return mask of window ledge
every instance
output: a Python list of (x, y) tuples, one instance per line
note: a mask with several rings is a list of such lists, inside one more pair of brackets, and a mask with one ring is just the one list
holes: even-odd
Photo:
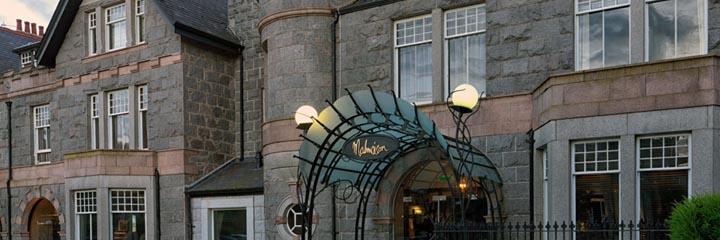
[(86, 57), (80, 60), (82, 64), (94, 61), (112, 57), (128, 53), (130, 52), (142, 50), (147, 48), (147, 43), (140, 43), (142, 44), (134, 45), (134, 46), (117, 49), (102, 53)]

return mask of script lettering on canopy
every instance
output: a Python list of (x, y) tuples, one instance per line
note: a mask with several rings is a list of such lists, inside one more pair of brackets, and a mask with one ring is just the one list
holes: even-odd
[(398, 144), (397, 140), (389, 136), (376, 134), (372, 134), (370, 135), (365, 135), (350, 139), (344, 145), (342, 151), (343, 154), (350, 158), (361, 160), (375, 160), (384, 158), (398, 149)]

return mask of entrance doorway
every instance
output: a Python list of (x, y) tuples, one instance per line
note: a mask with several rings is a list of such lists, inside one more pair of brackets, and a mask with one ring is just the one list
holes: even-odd
[(28, 226), (28, 230), (31, 240), (59, 240), (60, 238), (59, 232), (60, 228), (58, 214), (51, 202), (46, 199), (40, 199), (31, 207)]
[[(466, 181), (475, 179), (461, 179), (458, 184), (447, 161), (432, 161), (420, 165), (408, 173), (403, 182), (399, 187), (396, 196), (395, 206), (396, 226), (395, 234), (397, 239), (431, 239), (434, 234), (434, 226), (438, 224), (451, 224), (459, 222), (462, 211), (460, 204), (465, 203), (465, 209), (466, 223), (486, 223), (491, 222), (490, 206), (487, 197), (480, 184), (467, 184)], [(450, 185), (451, 183), (460, 187), (451, 190)], [(466, 194), (455, 193), (451, 191), (462, 191)], [(475, 190), (468, 189), (471, 185)]]

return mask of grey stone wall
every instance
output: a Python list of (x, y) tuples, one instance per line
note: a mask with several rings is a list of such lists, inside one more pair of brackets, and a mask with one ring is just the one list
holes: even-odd
[[(108, 6), (119, 2), (111, 0), (97, 0), (95, 1), (85, 1), (78, 11), (60, 49), (56, 58), (57, 63), (56, 68), (56, 79), (63, 79), (113, 67), (122, 66), (127, 64), (174, 53), (180, 52), (180, 38), (157, 9), (152, 1), (146, 1), (145, 28), (147, 48), (140, 51), (134, 51), (116, 56), (80, 64), (82, 59), (88, 57), (87, 18), (86, 12), (98, 7)], [(101, 20), (104, 13), (98, 13), (97, 29), (99, 34), (104, 31), (105, 26)], [(132, 28), (134, 19), (127, 15), (126, 24), (129, 32)], [(97, 38), (100, 45), (99, 49), (103, 49), (104, 39), (104, 35), (100, 34)], [(134, 46), (133, 40), (128, 37), (128, 46)], [(105, 51), (100, 50), (97, 54), (101, 54)]]
[(186, 179), (185, 175), (168, 175), (160, 177), (160, 204), (159, 208), (160, 214), (160, 226), (161, 240), (182, 240), (187, 239), (186, 236), (191, 236), (192, 227), (190, 223), (186, 224), (187, 220), (185, 198), (184, 192)]
[[(242, 156), (249, 157), (253, 157), (257, 152), (262, 151), (263, 95), (264, 82), (265, 76), (265, 56), (257, 26), (259, 20), (263, 15), (263, 10), (257, 1), (249, 0), (228, 0), (228, 7), (230, 22), (230, 26), (243, 41), (244, 50), (242, 54), (243, 68), (237, 67), (235, 74), (235, 91), (236, 121), (235, 125), (237, 130), (236, 135), (235, 152)], [(240, 132), (241, 116), (240, 101), (244, 101), (245, 116), (244, 119), (244, 133)], [(241, 154), (241, 140), (243, 137), (245, 141), (245, 152)], [(241, 76), (243, 80), (243, 89), (240, 88), (240, 80)], [(239, 98), (243, 90), (244, 99)]]
[(486, 37), (487, 53), (487, 87), (489, 95), (513, 93), (531, 90), (550, 75), (574, 70), (574, 7), (572, 2), (561, 0), (534, 0), (532, 1), (488, 1), (487, 6), (487, 33)]
[(234, 56), (225, 56), (205, 49), (191, 42), (183, 42), (183, 72), (182, 91), (184, 96), (183, 105), (184, 132), (185, 146), (190, 149), (199, 150), (200, 154), (192, 157), (191, 162), (197, 166), (199, 171), (199, 177), (208, 173), (221, 164), (235, 156), (234, 148), (235, 138), (235, 103), (234, 98), (235, 90), (235, 82), (233, 78), (235, 71), (235, 61)]
[[(121, 89), (126, 89), (130, 86), (147, 84), (149, 89), (148, 132), (148, 146), (154, 150), (180, 148), (184, 147), (182, 127), (182, 105), (177, 103), (182, 102), (181, 65), (175, 64), (135, 73), (57, 89), (49, 91), (20, 96), (9, 99), (13, 104), (12, 120), (13, 132), (13, 166), (29, 166), (34, 164), (33, 114), (32, 107), (50, 103), (50, 133), (51, 162), (62, 161), (64, 154), (86, 150), (90, 150), (89, 107), (89, 95), (99, 92)], [(0, 137), (7, 140), (7, 109), (4, 105), (0, 107)], [(7, 141), (0, 141), (0, 168), (7, 168)], [(131, 103), (135, 103), (135, 99), (131, 99)], [(107, 127), (100, 130), (107, 131)]]
[(503, 202), (502, 209), (504, 220), (509, 222), (526, 221), (529, 219), (529, 146), (527, 133), (518, 133), (516, 134), (498, 135), (473, 137), (472, 140), (475, 147), (486, 153), (497, 169), (501, 176), (503, 182), (502, 189), (502, 196)]

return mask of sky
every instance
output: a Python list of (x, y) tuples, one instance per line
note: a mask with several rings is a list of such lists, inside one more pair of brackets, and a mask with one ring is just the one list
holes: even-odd
[(21, 19), (24, 21), (34, 22), (41, 26), (47, 27), (54, 10), (59, 0), (0, 0), (0, 24), (6, 24), (9, 28), (15, 29), (16, 19)]

